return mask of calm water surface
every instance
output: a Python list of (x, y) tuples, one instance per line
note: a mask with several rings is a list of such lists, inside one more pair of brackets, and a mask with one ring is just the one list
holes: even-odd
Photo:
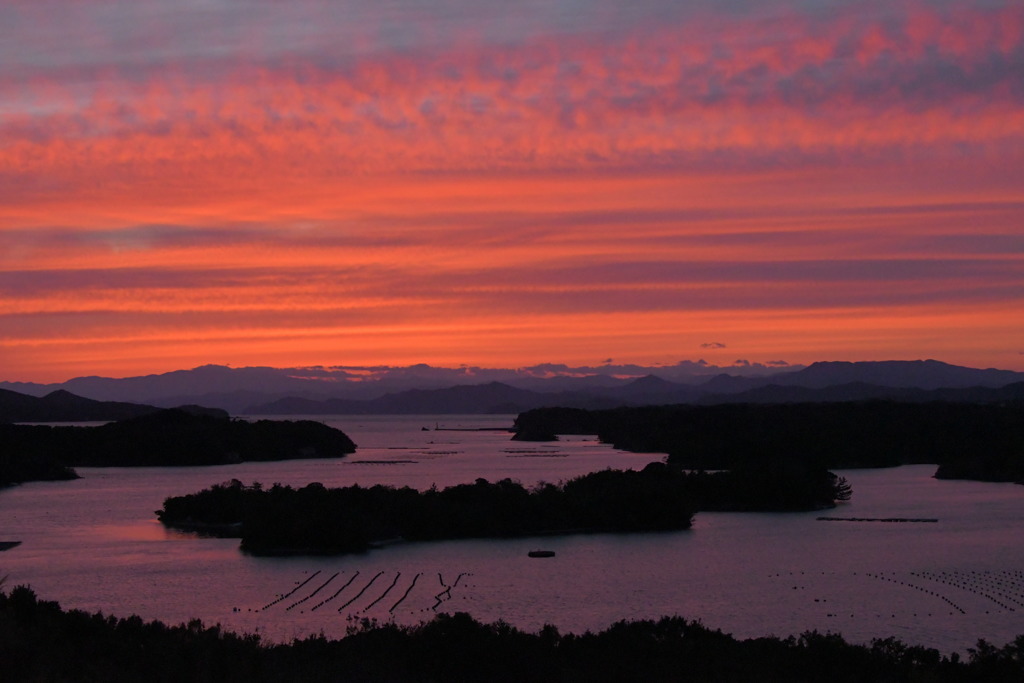
[[(29, 484), (0, 492), (0, 540), (22, 540), (22, 545), (0, 555), (0, 574), (10, 574), (9, 585), (30, 584), (38, 594), (68, 607), (177, 622), (193, 618), (281, 641), (318, 632), (337, 637), (357, 617), (414, 624), (439, 612), (466, 611), (485, 621), (500, 619), (531, 630), (551, 622), (564, 631), (600, 630), (617, 620), (677, 614), (742, 637), (797, 634), (810, 629), (839, 632), (855, 642), (892, 635), (946, 652), (968, 648), (980, 637), (1001, 645), (1024, 631), (1024, 486), (934, 480), (932, 465), (842, 472), (855, 488), (853, 500), (827, 515), (846, 517), (938, 518), (936, 523), (818, 522), (819, 513), (759, 514), (699, 513), (692, 531), (639, 534), (603, 534), (494, 541), (480, 540), (397, 545), (358, 556), (259, 558), (240, 553), (237, 539), (208, 539), (164, 530), (153, 515), (165, 497), (192, 492), (229, 479), (301, 486), (316, 480), (328, 486), (383, 483), (421, 488), (508, 477), (527, 483), (554, 482), (606, 467), (639, 468), (661, 455), (623, 453), (588, 438), (570, 437), (556, 444), (513, 443), (506, 432), (421, 430), (425, 427), (508, 427), (513, 417), (369, 417), (323, 418), (348, 433), (360, 449), (345, 459), (257, 463), (205, 468), (81, 468), (79, 481)], [(526, 552), (536, 548), (555, 550), (554, 559), (530, 559)]]

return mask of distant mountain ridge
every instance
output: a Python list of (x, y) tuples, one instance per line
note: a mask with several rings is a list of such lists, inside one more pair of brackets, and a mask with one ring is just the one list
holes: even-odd
[(381, 414), (513, 414), (539, 407), (562, 405), (574, 407), (601, 408), (613, 407), (618, 403), (595, 392), (568, 392), (546, 393), (520, 389), (498, 382), (484, 384), (449, 387), (442, 389), (415, 389), (389, 394), (373, 400), (361, 401), (346, 399), (329, 399), (321, 401), (299, 398), (286, 398), (265, 404), (250, 405), (245, 412), (250, 415)]
[(1024, 382), (1017, 382), (1000, 387), (971, 386), (967, 387), (947, 387), (934, 389), (882, 386), (858, 382), (814, 388), (795, 385), (785, 385), (771, 384), (732, 394), (705, 394), (699, 402), (703, 404), (730, 403), (814, 403), (875, 400), (880, 399), (904, 402), (920, 402), (939, 401), (969, 403), (996, 403), (1008, 401), (1024, 401)]
[(933, 390), (938, 389), (980, 387), (996, 388), (1024, 380), (1024, 373), (997, 369), (978, 369), (953, 365), (934, 360), (915, 360), (911, 361), (865, 361), (859, 362), (827, 361), (817, 362), (797, 371), (783, 372), (767, 377), (746, 377), (720, 374), (700, 386), (705, 391), (724, 394), (736, 393), (770, 385), (799, 387), (815, 389), (858, 383), (882, 387)]
[(41, 397), (31, 396), (7, 390), (0, 389), (0, 422), (57, 422), (80, 421), (113, 421), (137, 417), (155, 412), (160, 409), (153, 406), (121, 402), (99, 401), (78, 396), (64, 390), (58, 390)]
[(56, 386), (0, 382), (0, 387), (41, 397), (58, 388), (101, 401), (142, 403), (152, 407), (171, 407), (188, 403), (220, 408), (235, 414), (272, 415), (322, 414), (515, 413), (539, 407), (558, 406), (598, 409), (618, 406), (686, 403), (835, 401), (883, 398), (905, 401), (939, 400), (985, 402), (1012, 400), (1020, 391), (1007, 387), (1024, 381), (1024, 373), (997, 369), (975, 369), (934, 360), (904, 361), (825, 361), (806, 366), (740, 364), (726, 368), (690, 361), (664, 367), (610, 366), (583, 368), (549, 365), (517, 370), (491, 370), (475, 368), (435, 368), (423, 365), (400, 368), (341, 369), (307, 368), (232, 368), (211, 365), (159, 375), (120, 379), (91, 377), (77, 378)]
[[(496, 382), (480, 385), (459, 386), (436, 390), (413, 390), (391, 394), (369, 401), (334, 399), (323, 401), (293, 398), (249, 406), (245, 412), (255, 415), (346, 414), (479, 414), (520, 413), (541, 407), (559, 407), (597, 409), (630, 406), (682, 404), (759, 403), (812, 403), (885, 399), (906, 402), (941, 401), (975, 403), (994, 403), (1008, 401), (1024, 401), (1024, 372), (975, 370), (933, 362), (931, 365), (893, 366), (898, 370), (888, 384), (874, 384), (863, 381), (827, 384), (830, 374), (840, 380), (857, 374), (856, 369), (845, 366), (824, 367), (807, 374), (803, 371), (754, 380), (746, 378), (714, 378), (705, 384), (696, 386), (677, 384), (652, 376), (643, 377), (621, 386), (585, 391), (544, 393), (520, 389)], [(864, 375), (878, 381), (887, 381), (884, 375), (872, 366)], [(907, 384), (918, 380), (924, 388)]]
[(469, 367), (445, 368), (422, 364), (406, 366), (280, 368), (264, 367), (233, 368), (219, 365), (206, 365), (187, 370), (127, 378), (79, 377), (60, 383), (48, 384), (0, 381), (0, 388), (40, 397), (59, 389), (96, 400), (130, 402), (165, 407), (191, 403), (221, 408), (236, 414), (245, 412), (247, 407), (287, 398), (301, 398), (321, 401), (331, 399), (366, 401), (409, 390), (430, 390), (498, 382), (520, 389), (544, 393), (595, 391), (622, 386), (646, 375), (656, 375), (668, 381), (683, 384), (697, 384), (723, 372), (750, 377), (770, 376), (782, 371), (802, 368), (779, 361), (766, 364), (737, 361), (733, 366), (718, 366), (700, 360), (682, 361), (672, 365), (644, 366), (608, 363), (598, 366), (574, 367), (558, 364), (545, 364), (513, 369)]
[[(978, 386), (995, 388), (1016, 382), (1024, 381), (1024, 373), (997, 369), (978, 369), (952, 365), (934, 360), (903, 361), (848, 362), (836, 361), (817, 362), (801, 370), (791, 373), (782, 373), (773, 378), (772, 383), (797, 385), (812, 388), (818, 388), (856, 382), (892, 387), (927, 389), (960, 388)], [(787, 378), (795, 380), (788, 383)]]

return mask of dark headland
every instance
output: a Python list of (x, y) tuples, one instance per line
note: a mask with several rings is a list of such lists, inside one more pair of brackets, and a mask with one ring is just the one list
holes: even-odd
[(168, 409), (94, 427), (38, 425), (0, 424), (0, 441), (5, 445), (0, 460), (0, 486), (32, 480), (75, 478), (72, 467), (145, 466), (199, 466), (229, 464), (250, 461), (263, 461), (308, 458), (337, 458), (355, 452), (356, 445), (342, 431), (312, 420), (286, 421), (263, 420), (252, 422), (230, 419), (225, 412), (205, 409)]
[(666, 453), (670, 464), (687, 468), (730, 469), (746, 463), (771, 460), (799, 463), (826, 468), (890, 467), (905, 464), (937, 464), (939, 478), (966, 478), (990, 481), (1024, 482), (1024, 400), (987, 404), (948, 402), (911, 403), (876, 400), (826, 403), (758, 404), (733, 404), (709, 406), (674, 405), (592, 410), (565, 408), (542, 408), (524, 413), (515, 418), (515, 440), (550, 441), (560, 434), (590, 434), (620, 449), (638, 452)]

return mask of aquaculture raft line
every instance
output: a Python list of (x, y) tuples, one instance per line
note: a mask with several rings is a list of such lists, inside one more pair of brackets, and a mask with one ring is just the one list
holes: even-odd
[(849, 517), (831, 517), (824, 516), (816, 517), (817, 521), (836, 521), (859, 522), (907, 523), (936, 523), (940, 520), (936, 518), (897, 518), (893, 517), (889, 518)]

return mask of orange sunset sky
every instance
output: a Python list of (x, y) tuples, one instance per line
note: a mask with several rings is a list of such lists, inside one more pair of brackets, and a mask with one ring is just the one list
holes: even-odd
[(1024, 4), (1017, 0), (792, 0), (501, 1), (497, 0), (247, 0), (12, 0), (0, 5), (0, 381), (58, 381), (85, 374), (128, 376), (215, 363), (280, 366), (366, 364), (513, 367), (536, 363), (668, 363), (702, 357), (713, 363), (934, 358), (963, 365), (1024, 370)]

